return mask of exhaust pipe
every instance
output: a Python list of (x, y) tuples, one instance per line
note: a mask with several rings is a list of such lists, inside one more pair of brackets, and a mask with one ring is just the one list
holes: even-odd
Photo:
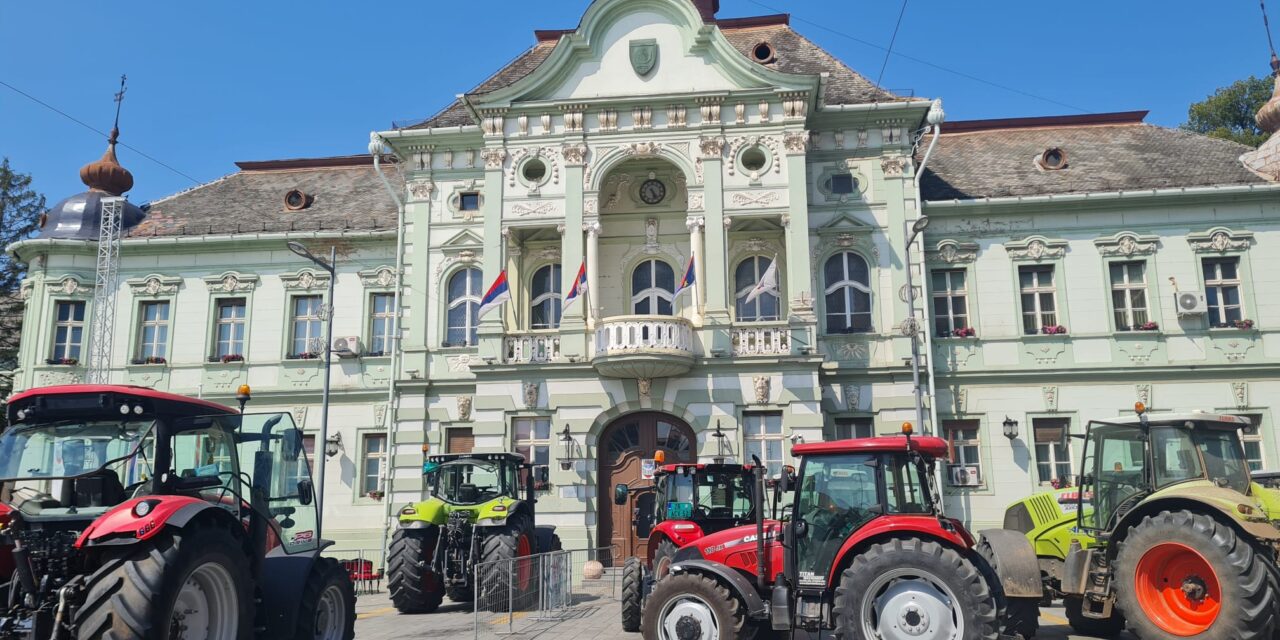
[(756, 488), (753, 498), (753, 505), (756, 523), (757, 578), (757, 586), (761, 594), (765, 592), (768, 584), (767, 565), (765, 554), (764, 519), (763, 515), (765, 486), (764, 479), (764, 468), (759, 457), (752, 455), (754, 465), (753, 474), (756, 481)]

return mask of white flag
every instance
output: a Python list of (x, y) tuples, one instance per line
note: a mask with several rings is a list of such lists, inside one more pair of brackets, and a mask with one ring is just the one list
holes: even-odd
[(745, 298), (745, 302), (749, 304), (765, 293), (778, 294), (777, 271), (777, 256), (775, 255), (771, 263), (755, 286), (748, 292)]

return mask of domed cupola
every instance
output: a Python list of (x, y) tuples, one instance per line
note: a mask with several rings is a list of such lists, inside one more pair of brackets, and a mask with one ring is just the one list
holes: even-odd
[[(72, 196), (54, 204), (43, 217), (39, 238), (95, 240), (99, 238), (103, 198), (123, 195), (132, 188), (134, 182), (132, 174), (118, 162), (115, 149), (119, 136), (119, 127), (113, 127), (107, 149), (101, 158), (82, 167), (80, 171), (80, 179), (90, 190)], [(126, 231), (140, 223), (146, 214), (137, 206), (126, 200), (122, 214), (122, 231)]]

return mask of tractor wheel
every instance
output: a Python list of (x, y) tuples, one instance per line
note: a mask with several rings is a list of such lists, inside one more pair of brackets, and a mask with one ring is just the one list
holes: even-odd
[(643, 601), (643, 576), (644, 570), (642, 561), (636, 557), (629, 557), (624, 564), (622, 575), (621, 600), (621, 613), (623, 630), (627, 632), (636, 632), (640, 630)]
[(355, 609), (356, 596), (349, 574), (336, 559), (318, 557), (304, 586), (297, 617), (295, 640), (350, 640), (354, 639)]
[(439, 577), (430, 570), (427, 553), (433, 552), (439, 529), (433, 525), (423, 529), (398, 528), (394, 533), (390, 544), (387, 563), (388, 587), (392, 603), (399, 612), (407, 614), (431, 613), (437, 609), (443, 600), (444, 592)]
[(470, 602), (475, 599), (474, 590), (474, 586), (470, 587), (450, 587), (446, 589), (446, 595), (454, 602)]
[(1141, 638), (1169, 638), (1194, 636), (1199, 640), (1270, 640), (1275, 626), (1275, 608), (1265, 559), (1230, 527), (1206, 515), (1181, 510), (1145, 517), (1131, 530), (1120, 546), (1114, 565), (1117, 602), (1126, 617), (1129, 628)]
[(753, 635), (755, 627), (747, 623), (741, 603), (727, 588), (709, 577), (692, 573), (681, 573), (657, 582), (643, 606), (641, 633), (646, 640), (733, 640), (746, 639)]
[(485, 565), (481, 571), (477, 606), (496, 612), (506, 612), (514, 605), (517, 610), (522, 604), (537, 596), (536, 578), (537, 568), (533, 562), (518, 560), (532, 555), (535, 547), (534, 531), (527, 517), (515, 516), (507, 520), (506, 526), (489, 529), (482, 539), (480, 563)]
[(984, 574), (995, 598), (1000, 629), (1000, 633), (1006, 636), (1028, 640), (1035, 637), (1038, 628), (1039, 610), (1042, 598), (1012, 598), (1005, 595), (1001, 581), (997, 555), (992, 548), (989, 540), (982, 538), (975, 549), (985, 565), (980, 567)]
[(85, 586), (85, 601), (74, 613), (75, 638), (115, 640), (147, 638), (207, 638), (215, 640), (247, 640), (253, 635), (254, 617), (251, 575), (247, 558), (240, 543), (228, 528), (195, 525), (174, 534), (163, 533), (152, 539), (138, 543), (126, 553), (109, 559), (90, 575)]
[(1063, 605), (1068, 622), (1074, 631), (1082, 635), (1109, 638), (1118, 636), (1124, 629), (1125, 619), (1122, 613), (1117, 609), (1113, 608), (1111, 617), (1105, 619), (1091, 618), (1083, 615), (1083, 602), (1080, 596), (1066, 596), (1063, 600)]
[(916, 538), (900, 538), (873, 545), (856, 556), (840, 577), (833, 606), (837, 636), (843, 640), (902, 640), (919, 637), (928, 631), (930, 637), (964, 640), (997, 640), (998, 624), (995, 598), (985, 577), (975, 564), (958, 552), (935, 541)]
[(659, 543), (654, 554), (652, 564), (653, 575), (655, 580), (659, 580), (666, 576), (673, 561), (677, 548), (671, 540), (664, 538)]

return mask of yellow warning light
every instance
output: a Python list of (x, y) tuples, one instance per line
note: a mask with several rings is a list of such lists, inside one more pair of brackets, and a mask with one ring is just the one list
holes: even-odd
[(660, 450), (654, 453), (654, 457), (655, 463), (660, 465), (665, 463), (665, 451)]
[(1134, 406), (1135, 412), (1140, 415), (1146, 412), (1146, 405), (1141, 402), (1136, 402)]
[(430, 449), (430, 445), (429, 444), (424, 442), (421, 446), (421, 450), (424, 455), (428, 454)]
[(904, 422), (901, 428), (903, 435), (911, 435), (913, 432), (913, 427), (912, 423), (908, 422)]

